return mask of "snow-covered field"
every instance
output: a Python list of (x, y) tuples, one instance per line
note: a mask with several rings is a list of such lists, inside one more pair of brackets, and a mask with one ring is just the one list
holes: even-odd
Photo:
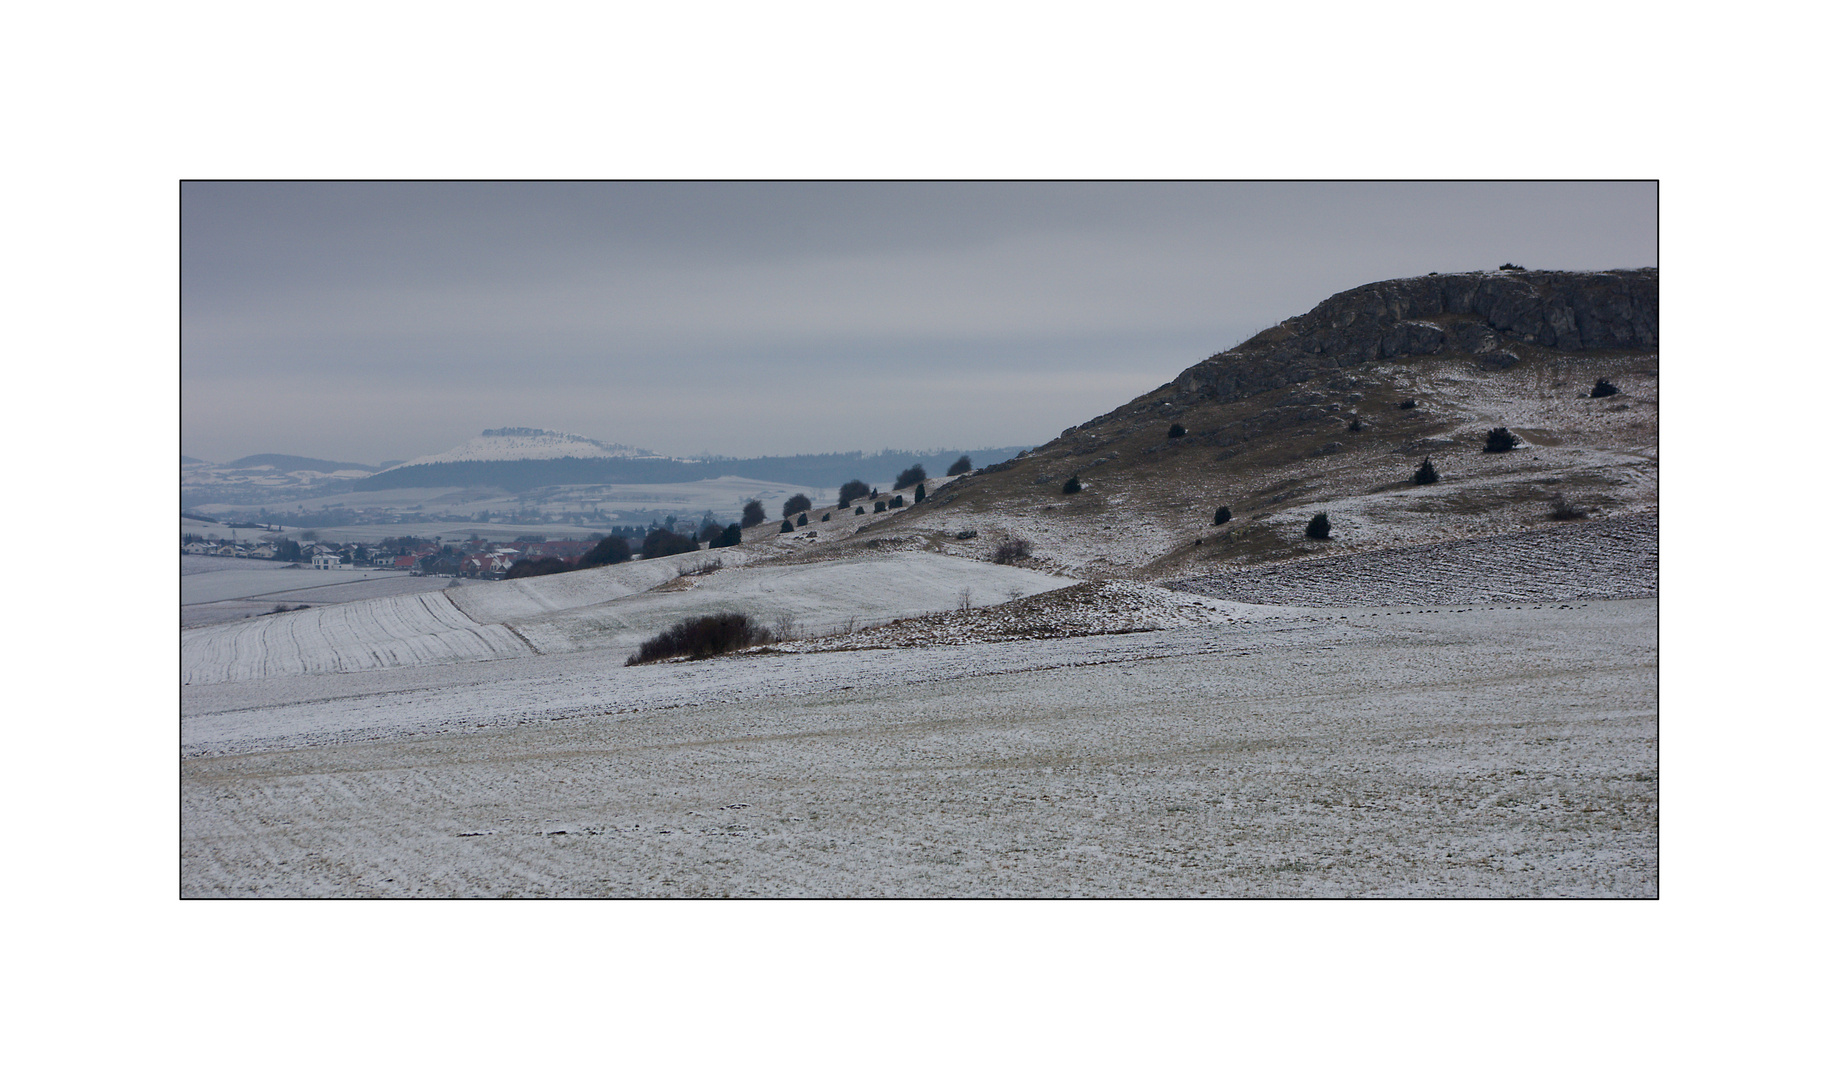
[(406, 571), (375, 569), (312, 570), (289, 563), (205, 556), (181, 556), (181, 626), (189, 629), (264, 615), (277, 605), (330, 604), (407, 595), (443, 589), (447, 579), (414, 576)]
[[(972, 604), (987, 605), (1072, 584), (1044, 573), (913, 551), (789, 566), (746, 567), (746, 548), (687, 554), (565, 574), (462, 586), (447, 590), (282, 613), (182, 633), (182, 680), (193, 685), (332, 671), (352, 671), (588, 650), (614, 650), (621, 660), (641, 642), (683, 618), (724, 611), (744, 611), (767, 625), (816, 634), (952, 608), (968, 594)], [(723, 567), (711, 573), (679, 576), (718, 563)]]
[(1440, 611), (1259, 609), (1168, 630), (1059, 639), (742, 657), (628, 668), (609, 650), (442, 666), (412, 666), (189, 687), (185, 690), (181, 885), (186, 896), (587, 895), (1333, 895), (1655, 896), (1657, 888), (1655, 601), (1643, 599)]
[(1627, 598), (1658, 593), (1658, 514), (1646, 513), (1527, 530), (1480, 539), (1414, 545), (1390, 550), (1302, 560), (1196, 577), (1171, 583), (1174, 588), (1243, 602), (1328, 606), (1359, 604), (1451, 605), (1569, 600), (1576, 598)]
[[(1637, 515), (1549, 530), (1241, 572), (1195, 596), (1137, 582), (1085, 582), (956, 556), (895, 549), (835, 558), (822, 543), (794, 561), (760, 562), (798, 540), (334, 605), (182, 632), (182, 887), (186, 895), (1227, 895), (1652, 896), (1657, 894), (1656, 601), (1650, 596), (1589, 600), (1609, 577), (1630, 588), (1652, 581), (1653, 519)], [(720, 660), (623, 666), (638, 641), (689, 615), (736, 609), (799, 631), (798, 639)], [(1498, 603), (1473, 594), (1478, 581), (1509, 590)]]

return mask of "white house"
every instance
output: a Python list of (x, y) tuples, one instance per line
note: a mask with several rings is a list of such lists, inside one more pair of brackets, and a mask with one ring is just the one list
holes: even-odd
[(321, 553), (312, 556), (312, 568), (317, 569), (338, 569), (342, 567), (342, 558), (336, 554)]

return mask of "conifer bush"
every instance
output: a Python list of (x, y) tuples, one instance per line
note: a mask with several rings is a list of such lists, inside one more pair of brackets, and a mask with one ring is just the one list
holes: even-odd
[(1427, 456), (1414, 473), (1413, 478), (1414, 483), (1421, 485), (1436, 483), (1441, 477)]
[(1598, 398), (1620, 394), (1619, 388), (1604, 378), (1599, 378), (1590, 393), (1590, 398)]
[(905, 497), (897, 494), (890, 499), (887, 504), (890, 509), (904, 507), (906, 503)]
[(577, 568), (581, 569), (622, 563), (631, 559), (632, 555), (630, 544), (624, 536), (610, 535), (600, 541), (577, 561)]
[(829, 522), (831, 519), (831, 515), (828, 511), (822, 515), (820, 520), (823, 522)]
[(1187, 430), (1181, 423), (1174, 423), (1169, 428), (1167, 437), (1171, 440), (1178, 439), (1186, 436)]
[(1229, 506), (1220, 506), (1216, 510), (1213, 520), (1215, 526), (1223, 525), (1231, 520), (1232, 515)]
[(1316, 513), (1307, 526), (1305, 532), (1307, 538), (1320, 540), (1329, 538), (1330, 530), (1330, 523), (1326, 513)]
[(1359, 432), (1364, 430), (1365, 426), (1360, 417), (1357, 414), (1350, 419), (1346, 429), (1351, 432)]
[(698, 550), (700, 546), (696, 540), (668, 529), (660, 528), (649, 532), (642, 543), (641, 552), (644, 558), (651, 559)]
[(1072, 494), (1079, 493), (1083, 488), (1076, 473), (1063, 485), (1063, 494)]
[(1397, 407), (1402, 410), (1409, 410), (1417, 408), (1417, 402), (1413, 399), (1407, 399), (1398, 403)]
[(885, 501), (876, 501), (874, 504), (874, 512), (877, 513), (886, 512), (888, 503)]
[(1497, 427), (1488, 432), (1483, 448), (1483, 452), (1496, 453), (1513, 451), (1517, 444), (1517, 438), (1505, 427)]
[(914, 497), (914, 502), (916, 503), (926, 498), (926, 490), (923, 483), (916, 485)]
[(798, 516), (796, 523), (799, 527), (807, 526), (809, 523), (807, 514), (801, 512)]
[(863, 506), (856, 506), (853, 512), (857, 515), (862, 515), (867, 512)]
[(782, 521), (782, 525), (779, 531), (782, 534), (793, 532), (794, 528), (790, 520), (788, 519)]

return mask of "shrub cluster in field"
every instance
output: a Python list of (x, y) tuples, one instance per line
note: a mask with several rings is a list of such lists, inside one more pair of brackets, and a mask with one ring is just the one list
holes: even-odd
[(674, 657), (706, 658), (773, 641), (773, 634), (744, 613), (724, 613), (685, 619), (645, 642), (627, 659), (626, 666), (634, 666)]
[(1012, 539), (1001, 544), (997, 549), (993, 557), (993, 561), (999, 564), (1008, 565), (1032, 555), (1033, 546), (1030, 541), (1023, 539)]

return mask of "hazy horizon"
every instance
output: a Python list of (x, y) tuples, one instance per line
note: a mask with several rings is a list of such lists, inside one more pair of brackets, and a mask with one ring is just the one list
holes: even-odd
[(1657, 209), (1653, 182), (1021, 184), (751, 183), (185, 183), (182, 188), (181, 453), (216, 463), (267, 452), (372, 464), (442, 452), (490, 427), (544, 427), (677, 456), (755, 457), (907, 448), (1036, 445), (1163, 383), (1190, 365), (1338, 292), (1375, 280), (1519, 264), (1536, 269), (1591, 270), (1656, 265)]

